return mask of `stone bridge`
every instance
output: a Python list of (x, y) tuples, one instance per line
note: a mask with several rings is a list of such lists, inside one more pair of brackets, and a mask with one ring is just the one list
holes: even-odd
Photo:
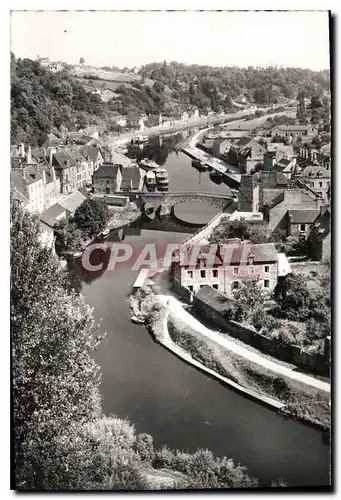
[(209, 204), (221, 210), (222, 210), (232, 201), (232, 197), (222, 194), (214, 194), (193, 192), (171, 193), (167, 192), (163, 194), (159, 193), (141, 193), (140, 198), (141, 208), (146, 202), (159, 211), (160, 215), (170, 214), (172, 211), (174, 206), (181, 203), (200, 202)]

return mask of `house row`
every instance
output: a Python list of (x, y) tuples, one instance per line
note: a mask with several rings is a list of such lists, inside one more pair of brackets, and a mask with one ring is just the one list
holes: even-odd
[(97, 170), (104, 161), (101, 149), (96, 146), (75, 146), (71, 147), (63, 146), (32, 149), (29, 145), (27, 149), (23, 145), (11, 147), (11, 188), (25, 203), (27, 210), (40, 212), (51, 205), (55, 200), (62, 195), (68, 194), (84, 186), (91, 185), (93, 173)]
[[(250, 175), (242, 175), (239, 193), (238, 211), (244, 212), (261, 213), (264, 221), (272, 232), (276, 231), (286, 237), (291, 235), (309, 238), (312, 232), (314, 225), (321, 213), (330, 214), (329, 206), (323, 197), (304, 182), (300, 176), (290, 181), (280, 172), (274, 171), (270, 172), (261, 172)], [(323, 253), (323, 260), (328, 260), (330, 257), (330, 226), (319, 234), (319, 245), (329, 247), (329, 252)], [(319, 179), (313, 182), (321, 182)], [(307, 176), (309, 180), (309, 171)], [(327, 223), (330, 224), (330, 218)]]

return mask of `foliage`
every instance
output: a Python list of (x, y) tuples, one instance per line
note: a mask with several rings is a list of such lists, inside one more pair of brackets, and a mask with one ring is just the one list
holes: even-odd
[(80, 250), (82, 245), (82, 240), (83, 234), (81, 230), (77, 227), (72, 217), (67, 218), (69, 219), (61, 219), (55, 226), (54, 231), (56, 239), (55, 242), (56, 251), (59, 256), (65, 256), (69, 252), (75, 252)]
[(280, 308), (281, 312), (285, 314), (287, 318), (298, 319), (301, 317), (305, 317), (307, 308), (309, 303), (309, 291), (307, 287), (305, 279), (300, 275), (295, 275), (291, 273), (285, 276), (285, 277), (278, 281), (274, 293), (274, 297)]
[(16, 144), (22, 142), (29, 143), (33, 146), (40, 145), (44, 142), (47, 133), (59, 128), (62, 124), (68, 128), (75, 127), (81, 128), (95, 123), (105, 115), (105, 108), (99, 96), (85, 91), (84, 87), (72, 79), (67, 71), (63, 71), (56, 73), (51, 72), (43, 68), (38, 61), (33, 61), (29, 59), (17, 59), (13, 58), (11, 62), (11, 143)]
[(109, 211), (107, 205), (102, 200), (90, 199), (85, 199), (83, 202), (76, 210), (73, 217), (73, 222), (76, 226), (82, 233), (84, 237), (96, 235), (103, 230), (109, 219)]
[(27, 489), (50, 489), (66, 481), (58, 443), (59, 438), (67, 441), (72, 437), (71, 425), (79, 429), (87, 422), (98, 417), (100, 411), (98, 385), (99, 381), (99, 370), (91, 355), (100, 341), (90, 309), (80, 297), (65, 291), (65, 275), (51, 249), (42, 247), (38, 240), (39, 232), (38, 220), (12, 204), (11, 211), (11, 318), (14, 442), (17, 487)]
[(248, 240), (254, 244), (267, 242), (270, 239), (266, 225), (250, 224), (243, 220), (225, 220), (223, 219), (221, 223), (214, 228), (210, 236), (210, 243), (214, 244), (217, 243), (225, 243), (228, 239), (237, 238), (244, 240)]
[(236, 321), (249, 323), (252, 316), (255, 310), (258, 310), (264, 307), (264, 302), (267, 295), (260, 287), (258, 283), (258, 278), (252, 278), (246, 279), (246, 277), (240, 285), (238, 289), (233, 291), (233, 296), (235, 300), (235, 307), (233, 319)]

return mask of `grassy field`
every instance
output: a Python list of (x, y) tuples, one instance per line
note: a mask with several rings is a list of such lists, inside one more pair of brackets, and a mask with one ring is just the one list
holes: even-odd
[(269, 396), (285, 404), (282, 412), (296, 418), (319, 426), (324, 429), (330, 429), (330, 419), (329, 394), (322, 391), (284, 377), (278, 376), (272, 372), (233, 353), (224, 347), (219, 345), (185, 325), (177, 318), (170, 315), (168, 321), (168, 328), (170, 336), (175, 343), (191, 354), (193, 358), (225, 377), (244, 387), (255, 391), (262, 395)]

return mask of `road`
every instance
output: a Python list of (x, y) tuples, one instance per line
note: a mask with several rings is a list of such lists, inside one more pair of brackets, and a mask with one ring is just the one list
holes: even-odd
[(293, 369), (270, 360), (266, 358), (254, 351), (248, 349), (213, 330), (207, 328), (183, 308), (182, 303), (174, 297), (165, 295), (160, 295), (159, 297), (162, 303), (168, 306), (169, 311), (186, 324), (197, 331), (202, 335), (212, 340), (218, 344), (250, 361), (255, 363), (278, 374), (289, 378), (296, 381), (301, 382), (309, 386), (322, 390), (326, 392), (330, 392), (330, 384), (303, 373), (294, 371)]
[[(234, 117), (237, 118), (242, 118), (243, 116), (251, 114), (255, 112), (257, 108), (253, 106), (244, 110), (218, 117), (205, 117), (195, 120), (176, 124), (170, 127), (153, 127), (140, 131), (129, 132), (116, 137), (111, 138), (106, 142), (110, 146), (119, 146), (128, 143), (131, 139), (136, 138), (142, 135), (145, 136), (154, 136), (163, 134), (172, 133), (191, 128), (195, 128), (207, 124), (219, 124)], [(264, 108), (265, 111), (271, 108)]]

